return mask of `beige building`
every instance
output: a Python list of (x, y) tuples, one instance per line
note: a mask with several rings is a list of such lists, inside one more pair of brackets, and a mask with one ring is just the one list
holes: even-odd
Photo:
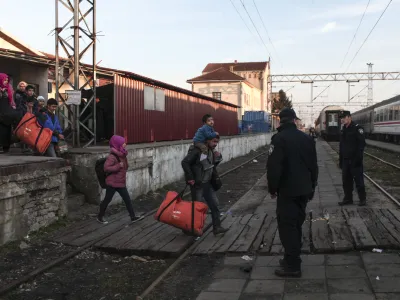
[(207, 65), (200, 76), (190, 79), (186, 81), (192, 85), (192, 91), (215, 98), (219, 100), (231, 103), (242, 107), (238, 110), (238, 118), (240, 119), (245, 111), (258, 111), (263, 110), (268, 111), (268, 104), (267, 100), (268, 94), (268, 88), (267, 79), (270, 73), (269, 62), (249, 62), (239, 63), (236, 61), (232, 63), (211, 63)]

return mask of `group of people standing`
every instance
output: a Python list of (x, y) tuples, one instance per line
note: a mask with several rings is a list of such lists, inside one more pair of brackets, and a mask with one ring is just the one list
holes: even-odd
[[(62, 130), (57, 116), (55, 113), (59, 103), (54, 98), (47, 100), (47, 106), (44, 96), (35, 96), (35, 90), (34, 86), (30, 85), (23, 81), (18, 84), (15, 93), (9, 79), (8, 74), (0, 73), (0, 146), (2, 147), (3, 153), (8, 153), (13, 142), (12, 136), (12, 132), (26, 113), (30, 113), (36, 116), (40, 124), (45, 128), (50, 128), (53, 132), (52, 142), (49, 146), (46, 152), (46, 155), (52, 157), (56, 157), (55, 146), (58, 143), (59, 139), (63, 139)], [(22, 144), (22, 148), (27, 149), (26, 145)]]

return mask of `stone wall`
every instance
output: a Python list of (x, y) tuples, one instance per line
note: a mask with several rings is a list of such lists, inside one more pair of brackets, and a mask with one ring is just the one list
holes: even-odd
[[(128, 159), (129, 167), (127, 175), (127, 186), (132, 198), (136, 197), (174, 182), (183, 178), (183, 171), (181, 166), (181, 162), (193, 141), (161, 142), (148, 144), (128, 145)], [(93, 147), (85, 149), (73, 149), (71, 153), (71, 159), (72, 171), (69, 180), (76, 190), (85, 195), (87, 201), (91, 203), (98, 204), (104, 196), (105, 191), (101, 189), (98, 184), (94, 168), (96, 160), (102, 157), (106, 157), (109, 152), (109, 147)], [(222, 153), (225, 162), (237, 157), (248, 154), (250, 151), (255, 150), (270, 143), (271, 134), (265, 134), (243, 135), (222, 138), (217, 149)], [(119, 194), (114, 197), (120, 201)], [(118, 201), (114, 201), (111, 203), (118, 203)]]
[(8, 156), (2, 155), (0, 162), (0, 245), (23, 237), (30, 233), (48, 225), (56, 221), (61, 217), (67, 215), (67, 201), (66, 188), (67, 172), (71, 169), (65, 165), (65, 161), (61, 159), (52, 159), (40, 157), (30, 157)]

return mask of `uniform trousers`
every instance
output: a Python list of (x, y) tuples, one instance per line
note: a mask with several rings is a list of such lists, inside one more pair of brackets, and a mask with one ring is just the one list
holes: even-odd
[(356, 187), (360, 201), (366, 201), (366, 194), (364, 181), (363, 170), (363, 165), (358, 166), (354, 166), (351, 160), (345, 158), (342, 163), (342, 176), (343, 188), (345, 196), (345, 201), (352, 201), (353, 199), (352, 195), (354, 182), (355, 182)]
[(305, 220), (306, 214), (306, 207), (309, 195), (301, 196), (293, 196), (295, 197), (278, 195), (277, 206), (277, 216), (278, 228), (280, 239), (285, 251), (284, 258), (287, 265), (290, 270), (296, 271), (300, 270), (301, 262), (300, 253), (301, 255), (302, 233), (302, 226)]

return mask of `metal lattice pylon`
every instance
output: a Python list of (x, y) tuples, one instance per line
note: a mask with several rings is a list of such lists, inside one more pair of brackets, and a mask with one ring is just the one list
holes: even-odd
[[(82, 141), (86, 142), (83, 148), (96, 143), (96, 0), (55, 0), (55, 11), (56, 17), (55, 21), (56, 53), (55, 82), (56, 80), (56, 98), (61, 103), (60, 108), (65, 106), (68, 110), (64, 113), (59, 110), (59, 114), (68, 122), (69, 134), (65, 137), (71, 139), (74, 147), (80, 147)], [(68, 105), (66, 97), (59, 92), (63, 89), (66, 90), (80, 91), (84, 89), (88, 89), (92, 90), (91, 97), (84, 102), (81, 98), (81, 103), (76, 105)], [(92, 49), (92, 62), (91, 66), (82, 64), (82, 57)], [(69, 15), (66, 22), (60, 28), (59, 19)], [(80, 52), (80, 45), (86, 37), (89, 41)], [(59, 55), (60, 47), (63, 51), (65, 55)], [(83, 119), (83, 115), (86, 111), (90, 113)], [(60, 3), (63, 10), (60, 10)], [(69, 43), (72, 39), (73, 44)]]

